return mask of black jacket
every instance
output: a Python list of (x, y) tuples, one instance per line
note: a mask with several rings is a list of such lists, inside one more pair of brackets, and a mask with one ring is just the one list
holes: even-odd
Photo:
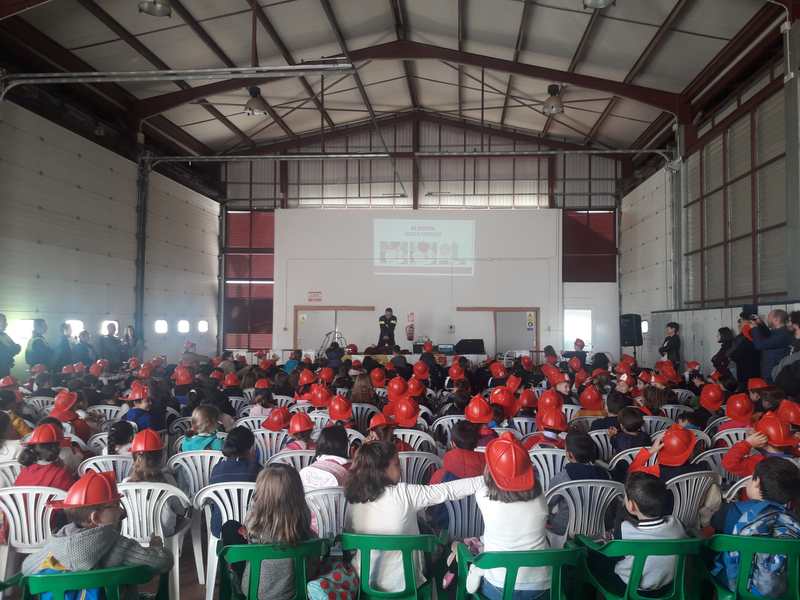
[(731, 348), (728, 354), (728, 358), (736, 364), (736, 375), (738, 381), (746, 384), (750, 378), (761, 378), (760, 353), (755, 347), (752, 341), (740, 333), (735, 339)]
[(667, 354), (667, 359), (672, 362), (676, 369), (676, 371), (680, 371), (680, 353), (681, 341), (677, 334), (666, 337), (663, 344), (657, 351), (661, 354)]

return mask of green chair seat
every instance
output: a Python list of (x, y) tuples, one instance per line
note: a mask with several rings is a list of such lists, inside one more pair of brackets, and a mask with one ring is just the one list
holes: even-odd
[(23, 589), (23, 600), (27, 600), (46, 592), (50, 592), (55, 600), (65, 600), (66, 592), (97, 588), (104, 588), (107, 600), (120, 600), (120, 586), (131, 585), (138, 585), (152, 581), (155, 577), (160, 575), (160, 579), (156, 599), (161, 600), (169, 600), (169, 573), (159, 573), (149, 566), (136, 566), (123, 567), (77, 572), (71, 572), (22, 576), (20, 584)]

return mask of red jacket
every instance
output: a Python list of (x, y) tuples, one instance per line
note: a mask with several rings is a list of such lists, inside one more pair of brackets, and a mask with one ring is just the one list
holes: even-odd
[(77, 418), (71, 421), (71, 423), (75, 430), (75, 434), (86, 443), (87, 443), (92, 434), (91, 430), (89, 426), (84, 419)]
[(485, 453), (455, 448), (445, 454), (443, 461), (444, 467), (436, 471), (430, 480), (430, 484), (436, 484), (441, 483), (445, 473), (450, 472), (459, 479), (463, 479), (483, 475), (486, 467)]
[(530, 451), (537, 445), (544, 446), (548, 446), (559, 449), (565, 449), (565, 441), (559, 437), (554, 438), (550, 438), (541, 433), (530, 438), (525, 442), (524, 447)]
[(729, 451), (723, 457), (721, 463), (724, 469), (733, 474), (741, 476), (748, 476), (752, 475), (756, 464), (762, 460), (765, 456), (761, 454), (756, 454), (752, 456), (748, 456), (752, 450), (752, 447), (745, 439), (733, 445)]
[(50, 463), (42, 465), (36, 463), (22, 469), (14, 484), (16, 486), (42, 486), (58, 488), (67, 491), (75, 482), (73, 477), (66, 468), (55, 463)]
[(396, 442), (398, 452), (410, 452), (415, 451), (413, 446), (402, 440), (398, 438)]

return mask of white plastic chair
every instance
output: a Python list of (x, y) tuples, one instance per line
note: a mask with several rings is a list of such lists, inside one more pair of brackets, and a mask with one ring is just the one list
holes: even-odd
[(35, 411), (39, 411), (41, 409), (46, 406), (53, 406), (56, 398), (44, 396), (33, 396), (28, 398), (24, 402), (25, 406), (33, 408)]
[(437, 440), (441, 438), (442, 434), (446, 434), (446, 442), (445, 447), (449, 449), (451, 446), (451, 432), (456, 422), (466, 420), (465, 415), (453, 415), (451, 416), (443, 416), (436, 419), (432, 424), (430, 429), (433, 437)]
[(237, 410), (236, 415), (237, 419), (241, 419), (249, 416), (253, 405), (246, 404), (242, 406)]
[(613, 456), (613, 448), (611, 445), (607, 430), (598, 430), (596, 431), (590, 431), (589, 434), (596, 446), (598, 453), (598, 459), (607, 463)]
[[(421, 484), (425, 483), (426, 474), (432, 474), (435, 470), (443, 467), (442, 461), (437, 455), (426, 452), (416, 452), (399, 452), (399, 456), (402, 472), (401, 480), (406, 483), (413, 484)], [(432, 466), (436, 468), (431, 470)]]
[(721, 463), (722, 459), (730, 448), (712, 448), (696, 456), (691, 462), (693, 464), (704, 464), (708, 465), (708, 470), (712, 471), (718, 474), (722, 480), (730, 483), (734, 483), (740, 480), (742, 476), (733, 474), (724, 469)]
[(393, 432), (397, 438), (407, 443), (413, 447), (415, 451), (422, 451), (436, 453), (436, 443), (432, 436), (422, 431), (398, 428)]
[(730, 420), (728, 417), (722, 416), (723, 417), (718, 417), (708, 422), (706, 427), (704, 431), (707, 435), (712, 436), (714, 435), (722, 424)]
[(287, 430), (282, 430), (275, 432), (261, 428), (254, 431), (255, 441), (255, 445), (258, 450), (259, 461), (262, 465), (266, 465), (268, 460), (274, 455), (282, 450), (285, 444), (290, 441)]
[(250, 388), (246, 389), (243, 389), (243, 395), (246, 400), (251, 401), (255, 395), (256, 389), (254, 388)]
[(182, 521), (171, 536), (165, 538), (161, 520), (162, 508), (175, 497), (185, 509), (191, 506), (189, 498), (179, 489), (169, 484), (136, 482), (132, 483), (118, 484), (118, 490), (124, 496), (121, 500), (127, 516), (121, 522), (121, 535), (135, 540), (144, 546), (149, 545), (150, 536), (154, 533), (163, 539), (164, 546), (172, 551), (174, 558), (174, 565), (169, 575), (170, 597), (180, 598), (179, 565), (181, 548), (183, 539), (190, 525), (189, 519)]
[(307, 413), (311, 409), (315, 407), (310, 403), (306, 403), (302, 404), (296, 404), (289, 406), (290, 413), (295, 414), (300, 412)]
[[(221, 452), (210, 450), (178, 452), (168, 460), (168, 468), (176, 473), (179, 486), (192, 502), (199, 491), (210, 484), (210, 478), (214, 467), (225, 459)], [(204, 569), (202, 549), (200, 511), (193, 509), (191, 521), (191, 532), (193, 549), (198, 577), (198, 582), (202, 584), (204, 580)]]
[[(696, 395), (692, 391), (684, 389), (673, 389), (674, 392), (678, 400), (682, 405), (686, 405)], [(688, 409), (691, 410), (691, 408)]]
[(445, 501), (444, 506), (447, 511), (449, 520), (448, 530), (449, 534), (449, 541), (462, 541), (467, 538), (480, 537), (483, 535), (485, 526), (482, 514), (479, 508), (474, 493), (459, 500), (451, 501)]
[(711, 447), (714, 447), (718, 441), (723, 441), (730, 447), (737, 443), (746, 439), (747, 435), (747, 428), (733, 428), (724, 430), (715, 434), (711, 440)]
[(69, 422), (62, 422), (62, 427), (64, 435), (69, 434), (74, 434), (75, 432), (74, 426)]
[(454, 402), (448, 401), (452, 399), (451, 397), (448, 397), (447, 401), (439, 407), (436, 414), (437, 418), (441, 416), (446, 416), (447, 411), (453, 406)]
[(238, 419), (234, 424), (235, 427), (243, 426), (253, 431), (255, 431), (261, 428), (263, 423), (267, 418), (262, 416), (258, 416), (252, 417), (248, 416)]
[(693, 409), (691, 407), (682, 405), (663, 405), (662, 409), (667, 418), (677, 422), (680, 415), (686, 412), (693, 412)]
[(133, 461), (133, 456), (129, 455), (119, 455), (99, 456), (91, 457), (83, 461), (79, 466), (78, 473), (81, 477), (85, 475), (87, 471), (94, 471), (98, 473), (113, 471), (115, 472), (116, 480), (119, 485), (125, 478), (129, 476)]
[(539, 477), (543, 490), (548, 490), (550, 481), (556, 474), (562, 470), (567, 463), (566, 451), (561, 449), (554, 449), (534, 449), (529, 451), (529, 455), (533, 463), (534, 469), (539, 473)]
[(0, 462), (0, 487), (9, 487), (13, 486), (23, 467), (17, 460), (13, 460), (9, 461), (4, 461)]
[(191, 417), (180, 417), (171, 423), (168, 430), (171, 435), (183, 435), (192, 427), (191, 422)]
[[(641, 449), (637, 447), (622, 451), (614, 456), (609, 463), (609, 470), (614, 470), (617, 465), (621, 462), (626, 463), (629, 467)], [(647, 462), (646, 465), (651, 466), (655, 464), (658, 454), (659, 453), (654, 453)]]
[(285, 450), (275, 454), (268, 459), (266, 465), (277, 463), (287, 464), (295, 468), (298, 472), (302, 469), (310, 465), (315, 455), (316, 450)]
[(318, 430), (322, 429), (332, 422), (330, 418), (329, 414), (327, 410), (323, 411), (316, 411), (309, 413), (307, 413), (309, 417), (314, 423), (314, 428)]
[[(346, 388), (336, 388), (336, 394), (348, 397), (349, 393), (350, 393), (350, 389)], [(376, 393), (377, 395), (377, 391), (376, 389)]]
[(210, 506), (215, 505), (219, 510), (222, 523), (233, 520), (243, 523), (255, 489), (255, 483), (243, 482), (228, 482), (210, 485), (202, 489), (194, 498), (193, 505), (196, 510), (203, 510), (205, 515), (208, 534), (206, 591), (205, 600), (213, 600), (215, 587), (218, 558), (216, 552), (218, 539), (211, 532), (210, 524), (212, 511)]
[(741, 491), (745, 489), (748, 483), (752, 476), (747, 476), (741, 478), (733, 485), (729, 489), (724, 495), (725, 501), (730, 502), (734, 502), (738, 500), (738, 496)]
[(52, 510), (46, 507), (47, 502), (66, 498), (66, 492), (60, 489), (40, 486), (20, 486), (0, 489), (0, 508), (9, 527), (7, 543), (0, 546), (0, 577), (5, 580), (17, 571), (16, 562), (17, 554), (29, 554), (43, 547), (51, 536), (50, 518)]
[(88, 441), (88, 447), (94, 454), (98, 455), (102, 454), (103, 450), (107, 447), (108, 443), (108, 432), (100, 432), (91, 436)]
[(346, 429), (348, 440), (351, 447), (355, 444), (357, 444), (356, 448), (363, 444), (366, 438), (362, 433), (355, 429)]
[(687, 531), (696, 528), (699, 522), (699, 510), (706, 495), (712, 484), (720, 485), (721, 481), (719, 474), (712, 471), (703, 471), (701, 472), (684, 474), (674, 478), (667, 482), (667, 489), (673, 493), (674, 501), (674, 507), (672, 513), (684, 526)]
[(306, 502), (316, 523), (318, 537), (322, 538), (326, 537), (331, 538), (344, 531), (347, 513), (349, 506), (344, 495), (343, 487), (329, 487), (309, 490), (305, 494)]
[(589, 432), (591, 427), (592, 423), (602, 417), (594, 416), (576, 417), (569, 421), (568, 426), (570, 431), (575, 430), (585, 432)]
[(388, 397), (388, 392), (387, 388), (374, 388), (374, 391), (377, 396), (382, 397)]
[(249, 400), (244, 397), (230, 397), (228, 398), (231, 403), (235, 413), (238, 413), (239, 409), (243, 406), (249, 405)]
[(578, 405), (574, 405), (564, 404), (562, 411), (566, 417), (568, 422), (573, 420), (575, 414), (582, 408)]
[(432, 411), (428, 408), (425, 406), (420, 406), (420, 418), (425, 417), (427, 417), (426, 422), (426, 426), (427, 422), (431, 422), (434, 420), (434, 416)]
[(279, 407), (290, 406), (294, 403), (294, 398), (288, 396), (278, 395), (274, 395), (273, 398), (274, 403)]
[(370, 404), (362, 403), (352, 403), (352, 417), (356, 424), (357, 429), (362, 432), (366, 432), (369, 426), (371, 419), (380, 412), (376, 407)]
[(118, 420), (122, 408), (111, 405), (95, 405), (87, 408), (87, 413), (93, 413), (101, 415), (103, 420)]
[(676, 423), (673, 420), (666, 417), (654, 416), (645, 415), (643, 418), (644, 422), (642, 430), (652, 437), (652, 436), (660, 431), (668, 429)]
[(565, 500), (569, 509), (569, 519), (566, 534), (570, 540), (579, 533), (593, 540), (602, 540), (605, 534), (604, 518), (607, 510), (612, 501), (616, 498), (624, 496), (624, 486), (618, 482), (597, 480), (575, 480), (558, 485), (546, 492), (546, 499), (549, 506), (553, 498), (559, 496)]
[(87, 444), (79, 437), (72, 432), (67, 432), (65, 431), (63, 435), (66, 440), (70, 441), (70, 444), (76, 445), (83, 451), (87, 454), (91, 452)]
[(523, 436), (521, 432), (515, 428), (507, 427), (498, 427), (493, 429), (498, 435), (502, 435), (504, 432), (508, 432), (512, 433), (512, 435), (518, 439), (521, 439)]
[(528, 435), (537, 430), (536, 419), (532, 417), (514, 417), (513, 421), (515, 425), (519, 430), (522, 433), (523, 437)]
[[(122, 419), (110, 419), (102, 422), (99, 426), (99, 432), (108, 432), (112, 425)], [(135, 426), (135, 423), (131, 422), (131, 424)]]

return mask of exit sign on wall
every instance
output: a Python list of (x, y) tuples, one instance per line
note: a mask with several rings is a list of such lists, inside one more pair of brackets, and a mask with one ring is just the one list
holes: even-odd
[(308, 301), (311, 302), (321, 302), (322, 300), (322, 292), (309, 292), (308, 295)]

